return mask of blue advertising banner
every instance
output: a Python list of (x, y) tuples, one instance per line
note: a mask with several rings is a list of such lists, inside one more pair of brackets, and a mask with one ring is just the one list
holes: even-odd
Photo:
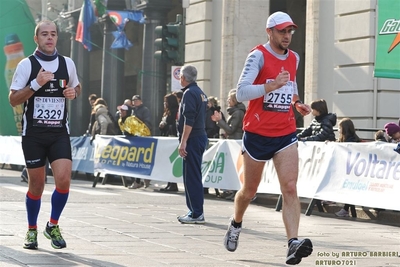
[(94, 173), (94, 147), (90, 143), (90, 137), (83, 136), (79, 137), (71, 137), (72, 157), (73, 161), (72, 162), (72, 171), (78, 171), (88, 173)]
[(119, 175), (124, 175), (127, 173), (132, 173), (146, 176), (150, 176), (154, 167), (155, 162), (155, 158), (158, 140), (156, 138), (148, 137), (128, 137), (122, 136), (118, 137), (114, 136), (101, 136), (101, 138), (96, 138), (95, 144), (94, 167), (97, 171), (116, 174)]

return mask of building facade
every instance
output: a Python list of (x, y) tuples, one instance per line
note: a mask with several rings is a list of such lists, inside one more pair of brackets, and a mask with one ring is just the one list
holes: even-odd
[[(299, 28), (294, 35), (291, 48), (300, 54), (301, 60), (297, 77), (301, 96), (306, 104), (321, 98), (327, 100), (329, 111), (337, 114), (339, 119), (347, 116), (353, 120), (357, 128), (382, 128), (385, 123), (398, 120), (400, 116), (400, 79), (375, 78), (373, 75), (377, 29), (377, 0), (285, 0), (179, 0), (171, 2), (174, 6), (168, 14), (168, 20), (173, 21), (176, 14), (183, 13), (186, 27), (185, 64), (192, 64), (198, 68), (198, 82), (208, 95), (217, 96), (220, 100), (222, 108), (226, 110), (227, 91), (235, 87), (248, 52), (257, 45), (268, 41), (265, 26), (268, 15), (275, 11), (281, 10), (289, 13)], [(125, 78), (123, 98), (140, 91), (141, 75), (145, 70), (141, 70), (144, 46), (155, 44), (143, 41), (143, 26), (133, 26), (127, 29), (127, 37), (136, 39), (134, 47), (120, 55), (124, 58), (124, 74)], [(102, 57), (100, 49), (90, 53), (90, 91), (95, 91), (95, 85), (100, 86), (102, 77)], [(125, 1), (127, 6), (133, 7), (153, 0)], [(69, 8), (80, 8), (82, 0), (68, 0)], [(361, 137), (372, 138), (372, 133), (363, 132)], [(39, 5), (40, 0), (26, 0), (33, 5)], [(304, 121), (305, 126), (312, 120), (311, 116), (307, 116)], [(150, 109), (154, 109), (153, 103), (145, 102)], [(109, 5), (116, 0), (107, 0)], [(50, 0), (48, 2), (61, 3), (58, 1)], [(128, 82), (135, 83), (127, 86)], [(169, 91), (166, 85), (165, 92)]]
[[(192, 0), (187, 11), (187, 27), (186, 62), (197, 65), (203, 74), (200, 78), (202, 85), (210, 94), (219, 96), (223, 104), (229, 90), (235, 87), (247, 54), (253, 46), (267, 41), (265, 26), (268, 15), (274, 11), (281, 10), (290, 14), (299, 28), (293, 37), (292, 49), (299, 53), (302, 63), (297, 78), (300, 90), (305, 103), (322, 98), (327, 100), (329, 111), (337, 114), (339, 119), (347, 116), (353, 120), (357, 128), (382, 128), (385, 123), (398, 120), (400, 116), (400, 79), (377, 78), (373, 76), (377, 29), (377, 0), (338, 0), (284, 1), (286, 5), (278, 6), (276, 1), (238, 0), (222, 0), (212, 1)], [(373, 138), (373, 133), (364, 132), (359, 134), (366, 138)], [(305, 126), (311, 121), (312, 117), (307, 115), (304, 122)]]

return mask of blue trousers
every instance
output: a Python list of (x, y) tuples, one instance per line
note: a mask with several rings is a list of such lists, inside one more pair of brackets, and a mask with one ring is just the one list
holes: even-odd
[(203, 188), (201, 168), (203, 154), (206, 148), (208, 141), (208, 139), (206, 135), (202, 136), (198, 136), (194, 137), (188, 139), (186, 148), (187, 154), (186, 158), (183, 161), (183, 181), (185, 189), (186, 203), (192, 217), (196, 218), (203, 214), (204, 194)]

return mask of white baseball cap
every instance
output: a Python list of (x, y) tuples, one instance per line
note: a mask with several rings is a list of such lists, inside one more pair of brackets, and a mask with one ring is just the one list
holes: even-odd
[(123, 110), (128, 111), (129, 109), (127, 105), (123, 104), (123, 105), (117, 107), (118, 110)]
[(297, 28), (297, 25), (293, 23), (293, 22), (289, 15), (286, 13), (279, 11), (270, 15), (267, 20), (266, 27), (267, 28), (271, 28), (273, 27), (277, 29), (277, 30), (281, 30), (289, 26), (293, 26), (293, 27)]

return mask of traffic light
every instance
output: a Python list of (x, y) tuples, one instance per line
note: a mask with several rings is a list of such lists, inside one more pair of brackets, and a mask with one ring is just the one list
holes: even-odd
[(154, 55), (156, 59), (162, 60), (173, 63), (177, 65), (183, 65), (184, 61), (184, 50), (185, 44), (184, 29), (184, 25), (180, 22), (173, 23), (168, 23), (170, 24), (155, 27), (155, 34), (157, 35), (157, 39), (155, 41), (155, 45), (157, 49)]
[(155, 40), (154, 45), (155, 43), (156, 50), (154, 54), (154, 57), (159, 60), (163, 60), (167, 61), (166, 48), (167, 48), (166, 39), (166, 26), (156, 26), (155, 29), (155, 33), (157, 37)]

